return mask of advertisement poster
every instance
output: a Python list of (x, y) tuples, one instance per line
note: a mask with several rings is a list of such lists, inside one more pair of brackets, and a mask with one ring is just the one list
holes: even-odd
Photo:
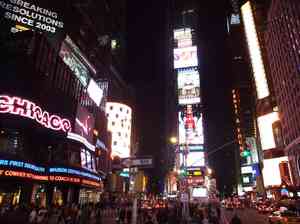
[(60, 32), (64, 29), (65, 23), (64, 25), (63, 17), (61, 12), (66, 8), (66, 3), (60, 1), (59, 4), (54, 1), (44, 1), (46, 0), (39, 1), (29, 0), (25, 1), (17, 0), (2, 0), (0, 3), (0, 17), (12, 25), (13, 30), (10, 31), (15, 32), (26, 30), (35, 30), (47, 33), (52, 35)]
[(75, 123), (75, 133), (78, 134), (87, 140), (88, 140), (88, 142), (92, 144), (93, 142), (93, 132), (95, 121), (95, 120), (91, 113), (89, 113), (86, 109), (79, 105), (77, 109), (77, 111)]
[(182, 69), (178, 70), (178, 101), (180, 105), (195, 104), (200, 103), (200, 79), (199, 74), (196, 68), (192, 68), (188, 69)]
[(190, 144), (199, 145), (204, 144), (203, 125), (203, 118), (201, 113), (200, 116), (194, 115), (195, 114), (189, 112), (185, 113), (181, 110), (178, 114), (179, 124), (179, 144)]
[[(187, 158), (186, 165), (188, 167), (198, 167), (205, 166), (205, 163), (204, 152), (190, 152), (187, 154)], [(182, 153), (180, 153), (180, 163), (182, 167), (184, 162), (184, 157)]]
[(183, 68), (188, 67), (198, 66), (197, 47), (195, 46), (190, 46), (192, 47), (178, 48), (174, 49), (174, 67), (175, 69), (179, 68)]

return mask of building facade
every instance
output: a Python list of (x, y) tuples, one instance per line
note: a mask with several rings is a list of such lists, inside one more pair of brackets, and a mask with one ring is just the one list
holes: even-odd
[(266, 48), (272, 76), (272, 81), (274, 88), (274, 94), (278, 103), (278, 111), (282, 126), (282, 139), (286, 155), (288, 155), (292, 173), (293, 181), (296, 186), (300, 186), (299, 169), (299, 156), (300, 132), (300, 117), (299, 113), (300, 103), (299, 98), (300, 80), (299, 76), (300, 70), (300, 59), (299, 55), (300, 51), (300, 21), (299, 17), (300, 11), (300, 7), (298, 2), (293, 0), (281, 1), (272, 0), (270, 6), (267, 19), (267, 29), (265, 33), (266, 44)]

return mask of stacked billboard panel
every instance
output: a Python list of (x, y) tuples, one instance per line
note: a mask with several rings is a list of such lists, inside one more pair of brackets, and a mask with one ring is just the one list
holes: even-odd
[(180, 108), (178, 112), (178, 129), (179, 157), (176, 157), (179, 159), (180, 169), (185, 168), (188, 170), (200, 170), (205, 168), (205, 153), (203, 149), (204, 140), (203, 129), (203, 115), (201, 110), (200, 75), (198, 68), (198, 63), (197, 46), (193, 45), (192, 34), (192, 28), (175, 29), (174, 32), (175, 47), (173, 51), (174, 55), (174, 66), (177, 82), (178, 108)]

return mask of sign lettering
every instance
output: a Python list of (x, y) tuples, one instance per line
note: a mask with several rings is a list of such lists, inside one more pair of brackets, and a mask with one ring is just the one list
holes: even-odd
[(62, 118), (57, 115), (53, 115), (49, 114), (49, 112), (43, 110), (32, 102), (28, 100), (17, 97), (11, 97), (7, 95), (0, 95), (0, 113), (7, 113), (21, 116), (29, 118), (34, 120), (39, 123), (43, 126), (50, 129), (57, 131), (60, 131), (67, 132), (71, 131), (71, 124), (69, 120), (65, 118)]

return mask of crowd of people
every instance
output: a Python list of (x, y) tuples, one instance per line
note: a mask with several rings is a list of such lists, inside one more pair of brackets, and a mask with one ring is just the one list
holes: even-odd
[[(130, 224), (133, 217), (133, 203), (129, 200), (116, 201), (108, 203), (88, 204), (82, 205), (74, 204), (63, 206), (54, 205), (46, 207), (37, 207), (33, 205), (29, 206), (20, 205), (12, 206), (7, 205), (0, 207), (0, 223), (19, 224), (108, 224), (112, 223), (121, 224)], [(207, 203), (189, 203), (189, 216), (188, 220), (182, 217), (183, 204), (178, 201), (165, 201), (163, 205), (144, 208), (140, 202), (137, 208), (137, 224), (180, 224), (184, 223), (197, 224), (222, 224), (221, 215), (221, 209), (219, 204)]]

